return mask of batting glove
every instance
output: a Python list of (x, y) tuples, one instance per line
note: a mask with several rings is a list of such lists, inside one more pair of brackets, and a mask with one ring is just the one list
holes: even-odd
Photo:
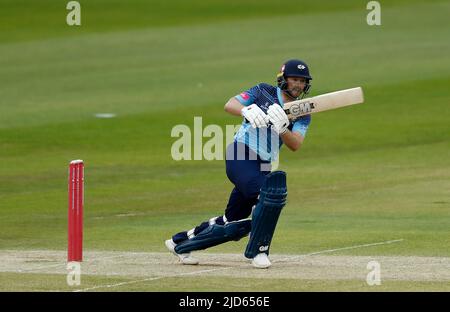
[(242, 116), (246, 118), (250, 123), (253, 128), (257, 128), (266, 127), (268, 126), (269, 119), (267, 115), (255, 104), (252, 104), (252, 105), (244, 107), (241, 111)]
[(286, 114), (281, 106), (277, 104), (272, 104), (268, 109), (268, 113), (267, 115), (272, 125), (272, 129), (278, 134), (280, 135), (286, 132), (290, 123), (288, 118)]

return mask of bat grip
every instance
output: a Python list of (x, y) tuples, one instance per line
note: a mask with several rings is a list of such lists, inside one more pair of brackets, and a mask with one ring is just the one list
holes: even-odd
[[(273, 125), (272, 122), (269, 121), (268, 124), (268, 126), (272, 126)], [(245, 123), (249, 123), (249, 122), (244, 116)]]

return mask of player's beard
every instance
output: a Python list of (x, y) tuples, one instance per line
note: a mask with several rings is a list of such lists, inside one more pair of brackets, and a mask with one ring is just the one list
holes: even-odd
[(295, 87), (293, 88), (288, 90), (290, 95), (294, 98), (298, 98), (302, 93), (302, 89), (297, 87)]

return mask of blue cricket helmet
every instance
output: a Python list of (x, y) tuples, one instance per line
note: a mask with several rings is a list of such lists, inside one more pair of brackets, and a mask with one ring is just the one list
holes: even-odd
[(282, 65), (281, 69), (277, 76), (277, 84), (280, 89), (289, 93), (287, 90), (287, 84), (286, 77), (302, 77), (306, 79), (305, 89), (303, 90), (303, 94), (307, 94), (309, 91), (311, 86), (310, 82), (312, 79), (309, 72), (309, 69), (306, 63), (300, 60), (295, 59), (291, 59)]

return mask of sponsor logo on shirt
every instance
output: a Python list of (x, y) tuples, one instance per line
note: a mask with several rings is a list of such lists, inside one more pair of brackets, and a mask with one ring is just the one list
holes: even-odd
[(243, 92), (239, 95), (246, 101), (251, 97), (245, 92)]

